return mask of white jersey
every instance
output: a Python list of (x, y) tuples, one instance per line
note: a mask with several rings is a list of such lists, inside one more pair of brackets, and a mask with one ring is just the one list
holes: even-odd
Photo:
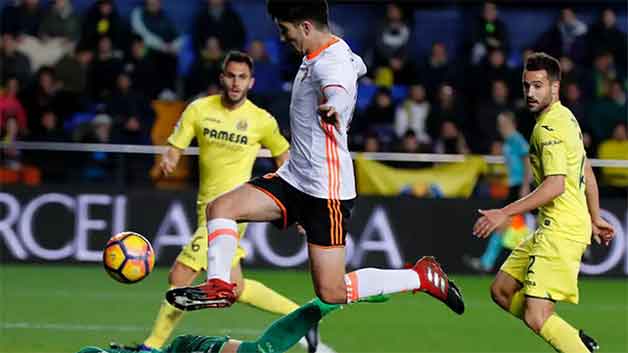
[[(293, 84), (290, 109), (291, 137), (290, 159), (277, 171), (280, 177), (298, 190), (317, 198), (343, 200), (356, 198), (355, 180), (352, 159), (348, 149), (347, 132), (353, 113), (357, 96), (357, 79), (366, 73), (366, 66), (360, 57), (351, 51), (348, 45), (341, 39), (335, 37), (320, 49), (304, 58)], [(317, 111), (318, 107), (325, 99), (323, 92), (326, 87), (341, 87), (346, 91), (351, 102), (347, 102), (347, 109), (338, 112), (341, 126), (340, 132), (330, 124), (322, 124)]]

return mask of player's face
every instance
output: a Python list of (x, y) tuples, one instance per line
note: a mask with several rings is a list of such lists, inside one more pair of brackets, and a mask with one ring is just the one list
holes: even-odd
[(526, 69), (523, 76), (523, 83), (524, 95), (526, 99), (527, 106), (530, 111), (534, 113), (542, 112), (544, 110), (551, 104), (555, 95), (557, 95), (558, 87), (558, 82), (551, 82), (545, 70), (527, 71)]
[(305, 36), (302, 29), (300, 25), (296, 25), (291, 22), (274, 20), (277, 26), (280, 34), (281, 41), (290, 45), (299, 53), (304, 53), (303, 43)]
[(224, 71), (220, 77), (224, 92), (224, 97), (232, 104), (238, 104), (247, 98), (248, 92), (253, 86), (254, 82), (249, 66), (245, 63), (235, 62), (229, 62)]

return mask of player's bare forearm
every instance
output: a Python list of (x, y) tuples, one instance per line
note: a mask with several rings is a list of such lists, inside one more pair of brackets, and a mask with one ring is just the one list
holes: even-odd
[(282, 166), (289, 158), (289, 150), (285, 150), (287, 151), (275, 157), (274, 158), (276, 165), (278, 168)]
[(507, 216), (511, 216), (525, 213), (538, 208), (546, 204), (562, 194), (564, 192), (565, 184), (565, 175), (552, 175), (546, 177), (540, 185), (532, 192), (526, 196), (502, 208), (502, 210)]
[(183, 150), (178, 148), (171, 145), (167, 149), (162, 156), (162, 160), (160, 163), (160, 167), (163, 173), (167, 175), (174, 172), (182, 154)]
[(585, 191), (589, 213), (593, 220), (600, 218), (600, 211), (599, 196), (598, 187), (595, 175), (593, 171), (591, 166), (590, 161), (587, 160), (585, 166)]
[(524, 213), (540, 207), (544, 205), (560, 195), (564, 192), (564, 187), (565, 177), (562, 175), (554, 175), (546, 177), (539, 187), (526, 196), (508, 205), (501, 209), (483, 210), (478, 210), (482, 216), (477, 220), (473, 228), (473, 234), (479, 238), (486, 238), (496, 229), (506, 224), (510, 216)]

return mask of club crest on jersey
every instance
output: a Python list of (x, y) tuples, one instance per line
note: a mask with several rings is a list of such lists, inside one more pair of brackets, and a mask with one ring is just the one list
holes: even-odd
[(239, 120), (236, 125), (236, 129), (240, 131), (246, 131), (248, 127), (248, 124), (246, 120)]

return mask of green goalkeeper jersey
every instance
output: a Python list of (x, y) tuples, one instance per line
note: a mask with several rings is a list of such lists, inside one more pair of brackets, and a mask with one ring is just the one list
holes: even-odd
[[(224, 345), (229, 341), (229, 336), (205, 336), (183, 335), (175, 338), (171, 344), (162, 350), (158, 350), (154, 349), (151, 353), (219, 353)], [(137, 353), (133, 351), (121, 349), (103, 349), (95, 347), (87, 347), (80, 350), (78, 353)]]
[(164, 351), (164, 353), (207, 353), (219, 353), (224, 345), (229, 341), (229, 336), (206, 336), (182, 335), (175, 338), (175, 339)]

